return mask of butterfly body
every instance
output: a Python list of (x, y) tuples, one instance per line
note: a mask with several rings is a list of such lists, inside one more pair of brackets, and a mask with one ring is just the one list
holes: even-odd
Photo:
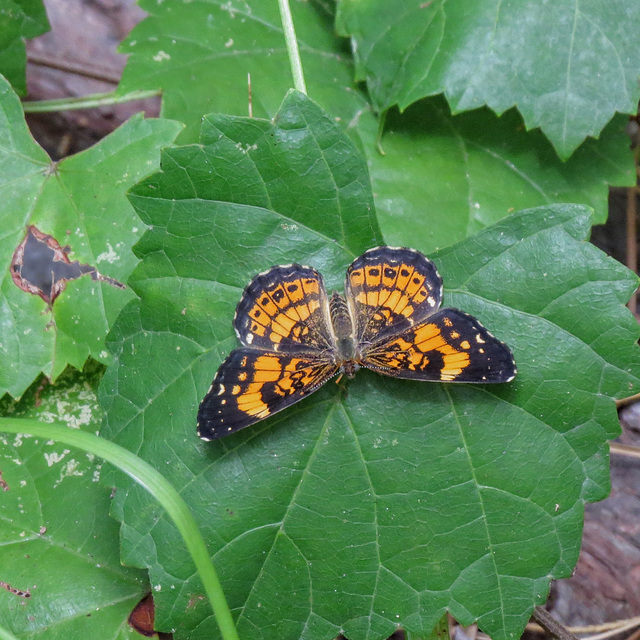
[(219, 438), (263, 419), (297, 402), (316, 390), (340, 371), (352, 378), (361, 366), (389, 376), (417, 380), (480, 383), (509, 382), (516, 374), (515, 362), (509, 348), (493, 336), (472, 316), (456, 309), (439, 309), (442, 298), (442, 281), (433, 263), (418, 251), (405, 248), (375, 247), (356, 259), (347, 270), (344, 297), (336, 292), (329, 299), (320, 274), (315, 269), (296, 264), (277, 266), (255, 277), (245, 290), (234, 317), (234, 326), (242, 347), (233, 351), (222, 364), (198, 411), (198, 433), (204, 440)]
[(341, 372), (345, 373), (350, 377), (354, 376), (359, 367), (359, 352), (354, 332), (353, 323), (346, 300), (338, 293), (334, 292), (331, 297), (329, 304), (331, 322), (334, 334), (336, 347), (335, 350), (334, 363), (339, 367)]

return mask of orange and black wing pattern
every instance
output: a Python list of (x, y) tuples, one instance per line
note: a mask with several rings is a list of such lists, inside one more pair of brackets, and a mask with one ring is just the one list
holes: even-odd
[(338, 367), (330, 361), (321, 358), (307, 359), (290, 354), (266, 352), (247, 348), (241, 348), (233, 351), (221, 365), (211, 386), (200, 406), (198, 414), (198, 435), (205, 440), (216, 439), (225, 436), (265, 418), (299, 401), (316, 390), (337, 373)]
[(301, 400), (319, 388), (341, 369), (350, 376), (360, 365), (393, 377), (431, 381), (479, 383), (509, 382), (517, 374), (514, 358), (508, 347), (485, 329), (477, 319), (457, 309), (439, 309), (442, 299), (442, 280), (434, 264), (417, 250), (382, 246), (369, 250), (353, 262), (347, 270), (345, 299), (335, 296), (342, 303), (331, 308), (321, 275), (314, 269), (296, 264), (277, 266), (256, 276), (246, 288), (238, 305), (233, 323), (242, 347), (232, 352), (220, 366), (198, 412), (198, 434), (205, 440), (220, 438), (270, 416)]
[(234, 327), (243, 347), (232, 352), (221, 365), (209, 390), (200, 406), (198, 414), (198, 434), (205, 440), (217, 439), (257, 422), (299, 401), (317, 389), (339, 371), (335, 361), (335, 341), (331, 327), (327, 294), (320, 274), (312, 268), (292, 264), (277, 266), (256, 276), (246, 288), (238, 305), (234, 319)]
[(321, 275), (314, 269), (295, 264), (274, 267), (256, 276), (246, 288), (236, 311), (234, 327), (241, 343), (248, 347), (277, 352), (293, 353), (332, 349), (334, 345), (329, 315), (328, 299)]
[(367, 251), (350, 265), (347, 272), (345, 288), (346, 297), (355, 325), (355, 337), (359, 343), (365, 345), (382, 339), (386, 336), (398, 334), (419, 323), (439, 308), (442, 297), (442, 280), (434, 264), (419, 252), (411, 249), (381, 246)]
[(431, 381), (477, 383), (499, 383), (511, 381), (516, 373), (515, 361), (509, 348), (491, 334), (472, 316), (457, 309), (445, 308), (428, 317), (428, 319), (396, 336), (381, 340), (365, 347), (362, 352), (362, 365), (384, 374), (398, 378)]

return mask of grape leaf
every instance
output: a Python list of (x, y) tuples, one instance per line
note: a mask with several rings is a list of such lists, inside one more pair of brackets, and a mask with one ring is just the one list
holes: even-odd
[[(439, 97), (413, 104), (403, 115), (392, 109), (387, 118), (382, 144), (386, 155), (375, 153), (368, 158), (380, 221), (386, 240), (395, 245), (418, 244), (428, 252), (447, 246), (468, 236), (520, 209), (556, 202), (581, 202), (595, 208), (594, 223), (605, 223), (608, 209), (608, 184), (624, 183), (631, 174), (629, 144), (625, 128), (628, 119), (621, 115), (608, 124), (599, 141), (587, 140), (566, 163), (562, 163), (539, 131), (524, 133), (520, 117), (513, 109), (499, 118), (485, 109), (452, 117), (443, 99)], [(362, 122), (359, 132), (366, 144), (374, 145), (376, 124)], [(594, 163), (596, 157), (607, 158), (607, 163)]]
[[(22, 638), (53, 640), (88, 637), (124, 637), (129, 614), (148, 589), (146, 572), (120, 565), (119, 554), (118, 525), (109, 515), (109, 489), (98, 483), (103, 462), (88, 454), (67, 449), (62, 445), (23, 434), (12, 436), (0, 434), (0, 469), (5, 490), (0, 493), (0, 579), (15, 589), (28, 592), (28, 598), (0, 588), (0, 625)], [(102, 415), (92, 384), (97, 384), (97, 372), (63, 374), (55, 386), (34, 385), (18, 404), (5, 398), (0, 407), (0, 413), (16, 418), (35, 418), (44, 422), (61, 421), (73, 428), (94, 432), (99, 428)]]
[(640, 27), (640, 8), (623, 0), (609, 2), (561, 0), (550, 5), (544, 0), (522, 4), (482, 0), (470, 4), (464, 0), (402, 0), (396, 3), (374, 0), (365, 3), (352, 0), (341, 0), (338, 4), (337, 28), (339, 32), (352, 37), (357, 79), (366, 81), (376, 110), (385, 110), (396, 104), (402, 109), (421, 98), (444, 92), (454, 112), (466, 111), (486, 105), (500, 114), (514, 106), (518, 107), (528, 129), (539, 127), (551, 141), (561, 158), (567, 159), (588, 135), (596, 137), (616, 112), (635, 114), (640, 93), (638, 84), (640, 51), (636, 36)]
[[(202, 143), (164, 152), (161, 172), (133, 189), (131, 201), (150, 228), (136, 248), (142, 260), (130, 280), (140, 299), (127, 304), (108, 338), (115, 357), (102, 380), (100, 398), (107, 411), (103, 432), (167, 473), (191, 506), (207, 538), (242, 637), (332, 639), (342, 631), (350, 640), (387, 638), (399, 625), (417, 635), (429, 633), (447, 607), (463, 625), (475, 621), (496, 640), (518, 635), (535, 605), (544, 602), (551, 577), (569, 576), (579, 553), (584, 502), (603, 498), (608, 490), (607, 440), (619, 430), (613, 399), (640, 388), (639, 326), (623, 305), (638, 281), (634, 275), (585, 241), (592, 220), (589, 209), (574, 205), (552, 205), (515, 214), (433, 257), (445, 280), (445, 303), (471, 312), (513, 349), (520, 371), (512, 384), (488, 386), (411, 383), (361, 371), (345, 388), (331, 383), (290, 409), (224, 439), (208, 443), (196, 440), (195, 413), (219, 363), (236, 344), (231, 324), (234, 308), (249, 278), (273, 264), (298, 261), (321, 269), (329, 288), (341, 288), (346, 267), (357, 253), (378, 241), (364, 167), (337, 128), (330, 136), (327, 120), (309, 100), (294, 92), (284, 101), (275, 123), (211, 115), (204, 124)], [(148, 567), (156, 592), (158, 628), (175, 628), (179, 637), (218, 637), (215, 622), (173, 526), (142, 491), (117, 474), (114, 513), (122, 522), (123, 556), (128, 563)], [(338, 223), (322, 228), (324, 211), (335, 211), (340, 189), (329, 199), (324, 176), (328, 170), (336, 184), (358, 184), (349, 215), (361, 220), (348, 231)], [(314, 215), (302, 204), (316, 187), (324, 196)], [(279, 138), (281, 121), (294, 133)], [(320, 148), (338, 152), (319, 159)]]
[[(389, 241), (400, 244), (418, 244), (428, 251), (449, 245), (516, 210), (554, 202), (580, 202), (596, 208), (595, 222), (606, 221), (608, 185), (633, 185), (636, 173), (622, 116), (603, 131), (598, 141), (591, 140), (566, 163), (561, 162), (547, 140), (537, 131), (526, 133), (519, 115), (514, 110), (497, 119), (487, 108), (453, 117), (441, 100), (423, 101), (403, 114), (389, 113), (382, 143), (386, 156), (380, 155), (376, 143), (379, 124), (365, 95), (353, 85), (352, 59), (333, 33), (333, 16), (325, 5), (314, 2), (295, 2), (292, 7), (309, 94), (342, 124), (367, 155), (381, 227)], [(120, 49), (129, 56), (119, 91), (163, 88), (163, 114), (188, 124), (181, 141), (196, 141), (202, 116), (213, 111), (246, 116), (248, 109), (247, 73), (251, 74), (253, 115), (272, 118), (292, 81), (276, 3), (235, 0), (177, 4), (143, 1), (142, 5), (151, 15), (134, 29)]]
[(26, 80), (26, 57), (25, 40), (39, 36), (50, 29), (45, 10), (42, 0), (0, 0), (0, 71), (11, 84), (18, 94), (23, 96), (27, 93)]
[(6, 392), (19, 397), (41, 371), (54, 380), (68, 364), (81, 368), (88, 355), (105, 362), (104, 336), (121, 309), (133, 296), (132, 292), (92, 278), (88, 275), (69, 281), (64, 292), (50, 306), (44, 299), (21, 290), (14, 281), (15, 251), (24, 239), (30, 224), (56, 240), (59, 246), (70, 245), (70, 259), (94, 267), (104, 274), (124, 284), (137, 261), (130, 248), (143, 232), (143, 227), (125, 196), (128, 188), (153, 171), (159, 158), (159, 148), (172, 142), (181, 126), (176, 122), (144, 119), (137, 115), (89, 150), (53, 164), (29, 134), (18, 99), (6, 82), (0, 78), (0, 192), (4, 206), (3, 232), (0, 242), (0, 258), (3, 276), (0, 292), (0, 315), (4, 320), (0, 325), (0, 356), (5, 365), (0, 371), (0, 396)]

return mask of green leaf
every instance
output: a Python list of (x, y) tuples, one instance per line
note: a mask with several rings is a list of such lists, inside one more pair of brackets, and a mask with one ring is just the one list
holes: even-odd
[[(203, 2), (158, 3), (153, 0), (143, 0), (139, 5), (151, 15), (136, 26), (122, 44), (119, 51), (129, 56), (118, 90), (122, 93), (140, 89), (163, 89), (163, 115), (187, 122), (187, 128), (181, 139), (184, 143), (197, 140), (202, 115), (214, 112), (224, 112), (242, 116), (249, 114), (248, 74), (250, 74), (253, 116), (270, 118), (277, 112), (284, 94), (293, 84), (277, 2), (208, 0)], [(360, 108), (367, 107), (364, 98), (351, 90), (352, 71), (345, 42), (336, 39), (332, 30), (333, 15), (327, 7), (314, 3), (294, 2), (292, 10), (309, 95), (323, 106), (327, 112), (348, 122)]]
[[(394, 109), (387, 116), (382, 145), (386, 155), (374, 153), (368, 157), (380, 223), (387, 241), (395, 245), (416, 245), (429, 252), (463, 239), (517, 210), (557, 202), (578, 202), (588, 204), (595, 209), (594, 224), (606, 222), (608, 207), (608, 184), (632, 184), (634, 172), (626, 129), (627, 118), (619, 115), (605, 128), (599, 141), (587, 140), (567, 162), (562, 163), (540, 131), (524, 132), (520, 116), (513, 109), (499, 118), (486, 109), (452, 117), (444, 100), (439, 97), (421, 101), (400, 114)], [(377, 124), (366, 114), (358, 129), (366, 147), (374, 145)]]
[(638, 84), (640, 49), (636, 35), (640, 28), (640, 8), (623, 0), (604, 3), (592, 0), (578, 4), (572, 0), (559, 0), (550, 5), (545, 1), (506, 4), (492, 0), (481, 0), (471, 4), (463, 0), (402, 0), (394, 4), (381, 0), (340, 0), (337, 27), (339, 32), (352, 37), (358, 80), (366, 80), (375, 108), (381, 111), (397, 104), (402, 109), (421, 98), (444, 92), (455, 113), (487, 105), (499, 115), (516, 104), (528, 129), (540, 127), (553, 144), (561, 158), (567, 159), (588, 135), (596, 137), (616, 112), (635, 114), (640, 93)]
[(26, 57), (25, 40), (39, 36), (50, 29), (45, 10), (42, 0), (0, 0), (0, 71), (11, 84), (18, 94), (23, 96), (27, 93), (26, 80)]
[[(305, 229), (313, 230), (322, 243), (332, 242), (354, 257), (381, 238), (376, 221), (366, 165), (348, 138), (341, 134), (334, 123), (311, 101), (292, 91), (286, 97), (281, 109), (273, 121), (218, 115), (207, 116), (203, 125), (200, 144), (168, 150), (163, 157), (163, 174), (158, 174), (132, 192), (132, 200), (147, 222), (146, 206), (139, 202), (139, 198), (173, 198), (177, 200), (193, 199), (240, 203), (277, 212), (281, 229), (293, 237)], [(220, 223), (219, 233), (236, 236), (235, 225)], [(192, 265), (194, 258), (185, 250), (184, 260)], [(306, 172), (299, 172), (302, 165)]]
[[(395, 380), (362, 370), (346, 388), (331, 383), (290, 409), (228, 438), (206, 444), (195, 437), (195, 411), (221, 361), (236, 344), (231, 324), (235, 306), (250, 277), (276, 263), (298, 261), (320, 268), (330, 289), (341, 287), (346, 267), (367, 237), (378, 236), (369, 216), (371, 196), (359, 188), (350, 217), (360, 211), (360, 225), (345, 231), (336, 223), (331, 234), (320, 228), (323, 210), (334, 210), (325, 199), (314, 217), (299, 203), (318, 181), (318, 154), (299, 152), (305, 141), (327, 136), (325, 149), (344, 148), (325, 162), (336, 184), (360, 183), (367, 173), (337, 129), (331, 144), (327, 122), (307, 99), (291, 93), (272, 125), (259, 120), (212, 117), (204, 124), (203, 145), (172, 149), (163, 155), (162, 171), (133, 190), (132, 202), (150, 228), (136, 248), (142, 260), (131, 280), (141, 299), (128, 303), (109, 336), (115, 358), (101, 384), (101, 401), (108, 411), (103, 432), (170, 475), (203, 527), (242, 637), (332, 639), (342, 631), (350, 640), (387, 638), (399, 625), (415, 635), (428, 635), (447, 607), (463, 625), (475, 621), (496, 640), (519, 634), (534, 606), (545, 600), (551, 578), (569, 575), (578, 557), (584, 502), (602, 498), (608, 490), (607, 440), (619, 431), (613, 399), (640, 388), (639, 326), (623, 304), (638, 282), (635, 276), (585, 241), (592, 220), (588, 208), (572, 205), (554, 205), (519, 213), (434, 256), (445, 281), (445, 302), (474, 314), (514, 351), (520, 371), (512, 385), (444, 385)], [(184, 636), (218, 637), (211, 611), (200, 601), (201, 588), (187, 559), (177, 555), (178, 533), (137, 487), (118, 476), (114, 512), (122, 521), (123, 555), (129, 563), (149, 567), (156, 594), (158, 628), (175, 628)], [(281, 121), (297, 134), (282, 140)]]
[[(40, 638), (51, 640), (86, 637), (107, 638), (123, 633), (129, 614), (148, 589), (145, 571), (122, 567), (119, 560), (118, 523), (108, 515), (110, 499), (109, 490), (98, 483), (103, 461), (82, 452), (69, 450), (63, 445), (25, 435), (10, 436), (0, 433), (0, 469), (7, 488), (0, 495), (0, 563), (3, 581), (17, 589), (31, 591), (28, 599), (0, 589), (0, 625), (22, 638)], [(18, 404), (5, 399), (0, 407), (0, 413), (16, 418), (35, 418), (44, 422), (58, 420), (65, 422), (71, 427), (93, 432), (99, 428), (102, 414), (91, 384), (96, 384), (99, 372), (95, 370), (62, 376), (56, 386), (33, 387)]]
[(104, 337), (121, 309), (133, 296), (132, 292), (85, 276), (68, 282), (66, 289), (53, 303), (52, 311), (43, 299), (20, 289), (13, 281), (11, 265), (14, 252), (25, 236), (29, 224), (71, 248), (70, 260), (93, 266), (105, 275), (125, 283), (137, 261), (130, 248), (142, 234), (144, 228), (125, 196), (126, 190), (157, 167), (160, 147), (170, 144), (181, 127), (177, 122), (144, 119), (137, 115), (91, 149), (54, 164), (30, 136), (18, 99), (5, 81), (0, 81), (0, 192), (5, 213), (0, 248), (3, 278), (0, 291), (0, 316), (9, 320), (0, 324), (0, 356), (5, 364), (0, 373), (0, 395), (9, 392), (17, 398), (42, 371), (53, 380), (70, 364), (80, 369), (89, 355), (104, 363), (108, 355), (104, 347)]
[[(376, 143), (379, 125), (364, 94), (353, 85), (352, 57), (344, 50), (344, 43), (333, 35), (333, 15), (317, 2), (295, 2), (292, 6), (309, 95), (339, 122), (364, 151), (369, 164), (380, 224), (390, 242), (415, 245), (429, 251), (451, 244), (518, 209), (556, 202), (580, 202), (596, 208), (595, 222), (606, 221), (608, 185), (633, 185), (635, 171), (622, 116), (603, 131), (598, 141), (589, 140), (567, 164), (560, 161), (547, 140), (538, 132), (525, 133), (520, 117), (512, 110), (499, 119), (485, 109), (453, 117), (441, 99), (423, 101), (403, 114), (389, 113), (382, 143), (386, 156), (380, 155)], [(276, 3), (228, 1), (160, 3), (145, 0), (142, 5), (151, 15), (134, 29), (120, 49), (129, 56), (119, 91), (163, 88), (163, 114), (187, 123), (182, 141), (196, 141), (202, 116), (213, 111), (245, 116), (248, 111), (247, 73), (251, 73), (253, 111), (256, 116), (272, 118), (292, 81)]]

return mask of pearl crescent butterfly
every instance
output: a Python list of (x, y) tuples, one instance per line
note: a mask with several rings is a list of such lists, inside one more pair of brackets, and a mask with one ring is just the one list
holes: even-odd
[(440, 309), (442, 297), (442, 280), (433, 263), (417, 250), (381, 246), (369, 250), (355, 260), (347, 270), (344, 296), (334, 292), (329, 298), (320, 274), (315, 269), (297, 264), (276, 266), (256, 276), (246, 288), (236, 310), (233, 325), (242, 346), (232, 352), (221, 365), (198, 411), (198, 435), (205, 440), (220, 438), (270, 416), (303, 399), (340, 372), (352, 377), (361, 366), (392, 377), (428, 381), (476, 383), (502, 383), (511, 381), (516, 374), (516, 366), (510, 349), (490, 333), (471, 315), (454, 308)]

